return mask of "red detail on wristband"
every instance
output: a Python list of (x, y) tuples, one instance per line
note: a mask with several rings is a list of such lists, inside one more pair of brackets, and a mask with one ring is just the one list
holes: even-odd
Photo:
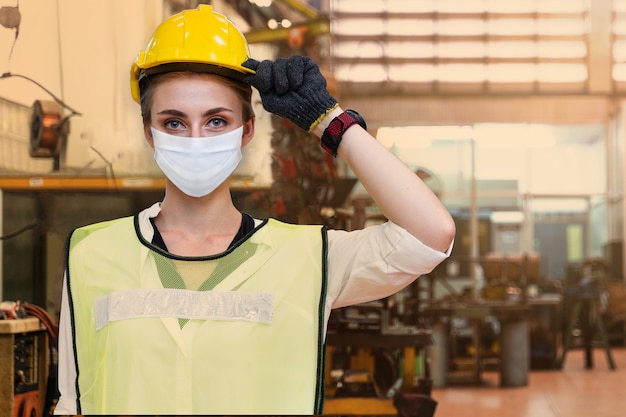
[(325, 130), (320, 140), (323, 149), (334, 157), (336, 157), (339, 145), (346, 130), (359, 122), (347, 112), (344, 112), (333, 119)]

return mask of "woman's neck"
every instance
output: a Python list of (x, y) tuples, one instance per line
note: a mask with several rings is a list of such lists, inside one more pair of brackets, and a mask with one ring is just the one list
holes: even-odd
[(242, 219), (242, 215), (233, 204), (228, 188), (201, 198), (192, 198), (181, 193), (167, 192), (161, 206), (161, 211), (155, 219), (156, 224), (168, 249), (172, 253), (183, 256), (206, 256), (220, 253), (226, 250), (239, 229)]

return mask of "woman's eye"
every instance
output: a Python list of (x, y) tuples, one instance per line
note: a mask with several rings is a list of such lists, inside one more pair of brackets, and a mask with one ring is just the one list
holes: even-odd
[(165, 127), (171, 129), (178, 129), (184, 126), (183, 125), (179, 120), (169, 120), (164, 123), (164, 125)]
[(219, 127), (223, 127), (226, 123), (226, 122), (224, 119), (220, 118), (213, 118), (208, 121), (208, 125), (213, 128)]

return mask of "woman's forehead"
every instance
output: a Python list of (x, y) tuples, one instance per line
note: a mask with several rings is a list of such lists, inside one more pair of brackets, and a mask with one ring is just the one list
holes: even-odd
[(221, 80), (220, 77), (213, 77), (200, 74), (195, 74), (176, 77), (168, 77), (161, 80), (155, 87), (153, 105), (166, 101), (170, 105), (174, 103), (189, 104), (208, 101), (234, 105), (238, 103), (238, 99), (237, 95), (229, 85)]

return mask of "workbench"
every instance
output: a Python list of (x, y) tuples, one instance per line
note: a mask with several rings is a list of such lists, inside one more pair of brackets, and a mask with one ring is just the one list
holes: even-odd
[(447, 385), (449, 354), (448, 350), (449, 326), (451, 318), (465, 318), (471, 323), (473, 331), (473, 363), (472, 370), (468, 378), (469, 383), (482, 384), (482, 354), (479, 346), (481, 321), (488, 317), (495, 317), (500, 323), (499, 342), (500, 346), (499, 365), (500, 387), (527, 386), (530, 357), (529, 336), (529, 319), (531, 310), (528, 304), (516, 302), (492, 301), (478, 301), (463, 303), (449, 303), (424, 307), (420, 314), (432, 321), (432, 329), (434, 341), (434, 345), (428, 349), (433, 386), (439, 388)]
[[(414, 389), (415, 381), (421, 376), (415, 374), (415, 363), (417, 354), (433, 343), (432, 331), (425, 329), (412, 329), (408, 331), (400, 331), (396, 332), (392, 330), (386, 333), (374, 332), (329, 332), (326, 337), (327, 353), (326, 381), (330, 381), (330, 370), (332, 356), (335, 349), (349, 347), (358, 351), (351, 362), (351, 369), (362, 369), (373, 373), (373, 361), (370, 354), (374, 349), (403, 349), (402, 371), (404, 376), (403, 389)], [(397, 415), (398, 411), (393, 404), (393, 399), (385, 396), (371, 397), (333, 398), (333, 387), (327, 384), (327, 398), (325, 402), (324, 414), (337, 415), (356, 414)]]

